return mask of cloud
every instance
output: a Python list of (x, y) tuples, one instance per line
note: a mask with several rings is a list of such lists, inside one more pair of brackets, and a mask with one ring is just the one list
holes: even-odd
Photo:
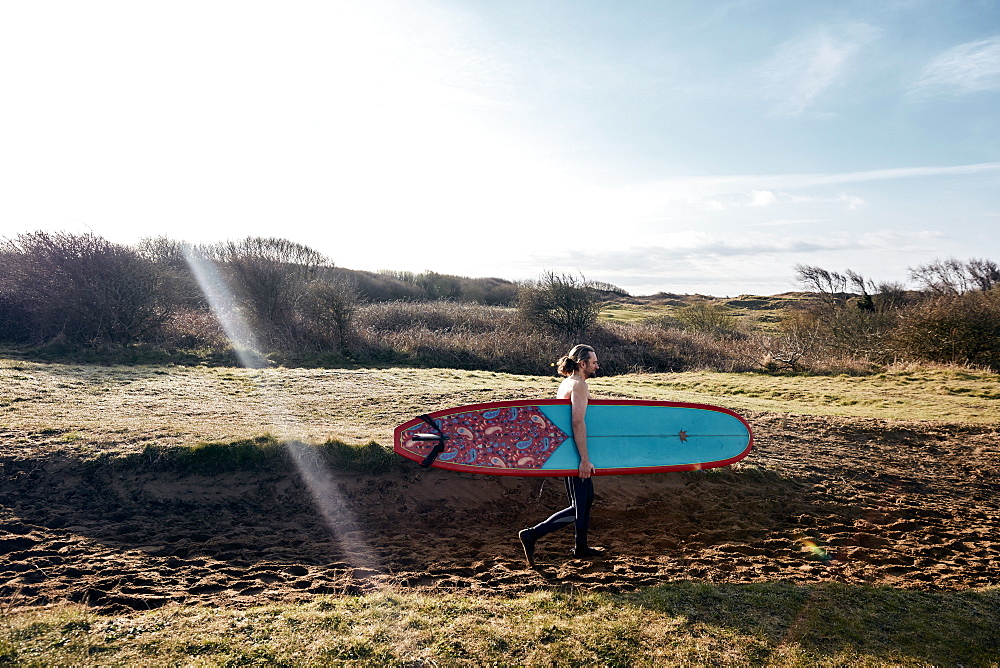
[(877, 35), (878, 30), (862, 23), (827, 28), (780, 45), (771, 60), (762, 68), (763, 92), (766, 97), (776, 100), (778, 104), (772, 110), (772, 114), (779, 116), (800, 116), (815, 105), (820, 97), (841, 80), (850, 62), (863, 46)]
[(797, 235), (755, 232), (736, 236), (714, 235), (697, 230), (674, 233), (650, 246), (574, 254), (572, 265), (567, 265), (565, 256), (534, 257), (540, 266), (555, 270), (576, 271), (584, 267), (587, 278), (615, 283), (634, 294), (652, 294), (659, 291), (679, 291), (694, 290), (707, 294), (732, 294), (742, 292), (777, 292), (794, 288), (791, 269), (797, 262), (839, 267), (849, 266), (865, 273), (883, 275), (888, 272), (902, 277), (915, 254), (924, 254), (939, 248), (948, 236), (939, 231), (927, 230), (914, 233), (885, 230), (858, 234), (842, 233), (834, 235)]
[(849, 195), (846, 193), (841, 193), (838, 199), (845, 202), (848, 206), (849, 209), (854, 210), (867, 203), (863, 198)]
[(941, 94), (964, 94), (995, 90), (1000, 90), (1000, 35), (988, 39), (962, 44), (940, 54), (925, 67), (920, 78), (915, 84), (911, 93), (918, 95)]
[[(1000, 184), (1000, 162), (961, 165), (894, 168), (853, 172), (725, 175), (674, 178), (620, 186), (583, 189), (572, 198), (560, 197), (561, 201), (580, 204), (574, 216), (595, 220), (595, 231), (610, 220), (640, 224), (645, 229), (656, 232), (667, 226), (687, 225), (695, 219), (720, 221), (738, 216), (742, 225), (762, 224), (769, 218), (805, 218), (829, 220), (843, 214), (845, 210), (856, 211), (866, 206), (870, 201), (850, 190), (858, 185), (886, 181), (925, 181), (932, 186), (936, 180), (972, 181), (990, 187)], [(876, 188), (867, 188), (885, 204), (886, 193)], [(925, 183), (914, 183), (913, 187), (922, 188)]]
[(750, 206), (759, 207), (765, 207), (778, 201), (777, 196), (772, 192), (768, 190), (754, 190), (751, 194)]
[[(734, 238), (719, 236), (692, 230), (672, 233), (655, 245), (576, 254), (573, 261), (588, 268), (588, 272), (634, 271), (640, 267), (650, 273), (669, 273), (682, 264), (707, 264), (726, 263), (737, 258), (748, 260), (782, 256), (849, 251), (854, 252), (892, 252), (929, 250), (944, 236), (941, 232), (929, 230), (905, 233), (885, 230), (858, 234), (843, 233), (835, 235), (800, 235), (753, 233)], [(565, 261), (565, 256), (536, 256), (532, 259), (542, 266), (553, 267)]]
[[(992, 162), (963, 165), (894, 168), (853, 172), (823, 173), (740, 175), (727, 175), (673, 179), (632, 186), (625, 190), (632, 197), (639, 196), (650, 197), (655, 194), (668, 201), (694, 203), (726, 196), (737, 198), (745, 204), (748, 193), (752, 202), (756, 191), (767, 191), (784, 201), (788, 191), (828, 186), (894, 180), (1000, 173), (1000, 162)], [(735, 205), (734, 201), (719, 202), (723, 207), (728, 208)]]
[(775, 219), (761, 222), (751, 223), (749, 227), (757, 228), (762, 227), (781, 227), (824, 224), (829, 221), (819, 218), (802, 218), (800, 219)]

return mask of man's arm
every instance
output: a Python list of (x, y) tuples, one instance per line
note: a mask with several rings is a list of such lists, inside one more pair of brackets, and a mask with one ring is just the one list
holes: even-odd
[(587, 434), (585, 417), (589, 401), (589, 390), (585, 382), (578, 382), (574, 386), (570, 396), (572, 406), (571, 413), (573, 435), (580, 458), (579, 477), (585, 479), (590, 477), (595, 469), (589, 459), (587, 444)]

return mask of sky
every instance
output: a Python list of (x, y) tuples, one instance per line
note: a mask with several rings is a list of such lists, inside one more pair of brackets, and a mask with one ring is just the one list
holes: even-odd
[(38, 230), (98, 235), (127, 245), (152, 236), (204, 244), (251, 236), (284, 237), (320, 251), (339, 267), (531, 279), (551, 270), (618, 285), (632, 293), (774, 294), (797, 289), (795, 265), (854, 270), (876, 281), (907, 282), (909, 268), (941, 259), (1000, 258), (1000, 0), (743, 0), (717, 3), (704, 0), (400, 0), (89, 2), (0, 0), (0, 238)]

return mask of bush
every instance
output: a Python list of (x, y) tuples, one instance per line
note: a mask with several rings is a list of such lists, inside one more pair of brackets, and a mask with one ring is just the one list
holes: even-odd
[(982, 366), (1000, 370), (1000, 289), (993, 289), (987, 292), (978, 291), (932, 298), (906, 311), (895, 334), (894, 342), (901, 356), (927, 361)]
[(529, 325), (545, 329), (558, 334), (570, 336), (578, 336), (582, 334), (595, 323), (603, 304), (602, 294), (582, 277), (578, 278), (571, 275), (546, 272), (539, 281), (522, 286), (518, 294), (518, 311), (522, 320)]
[[(567, 335), (554, 335), (524, 323), (512, 309), (450, 302), (415, 303), (396, 302), (384, 304), (370, 304), (360, 308), (357, 319), (358, 337), (365, 347), (360, 356), (388, 362), (542, 375), (554, 375), (553, 362), (580, 340)], [(635, 324), (599, 323), (587, 330), (585, 342), (598, 348), (603, 374), (614, 375), (637, 371), (656, 372), (714, 368), (727, 371), (743, 371), (759, 368), (760, 352), (746, 341), (722, 340), (703, 332), (691, 332), (650, 323)]]
[(172, 312), (165, 321), (161, 329), (161, 334), (156, 342), (169, 349), (185, 349), (190, 350), (202, 348), (209, 348), (219, 350), (228, 348), (231, 344), (218, 320), (213, 312), (204, 309), (182, 308)]
[(172, 305), (159, 290), (159, 278), (151, 262), (129, 247), (115, 244), (94, 235), (34, 232), (3, 243), (3, 264), (0, 268), (0, 320), (8, 321), (2, 333), (13, 342), (37, 344), (59, 337), (71, 343), (91, 345), (129, 344), (153, 335), (166, 319)]
[(523, 326), (510, 308), (444, 301), (423, 303), (397, 302), (364, 305), (359, 309), (356, 322), (359, 356), (379, 361), (471, 369), (485, 369), (518, 373), (548, 374), (558, 348), (551, 338)]
[(351, 272), (358, 284), (359, 293), (368, 301), (428, 301), (445, 300), (469, 302), (486, 305), (509, 306), (515, 304), (519, 287), (515, 282), (497, 278), (470, 278), (427, 272), (416, 274), (412, 272), (383, 270), (375, 274), (364, 272)]
[(420, 329), (443, 333), (454, 331), (464, 331), (474, 333), (481, 333), (508, 328), (512, 322), (512, 313), (510, 309), (442, 300), (438, 301), (417, 303), (400, 301), (369, 304), (360, 308), (357, 317), (357, 325), (359, 329), (376, 332), (403, 332)]
[(158, 290), (167, 302), (182, 310), (197, 308), (208, 309), (208, 303), (188, 263), (186, 252), (190, 248), (187, 244), (164, 237), (142, 239), (135, 248), (137, 253), (152, 264), (158, 279)]
[(303, 335), (313, 346), (330, 350), (341, 350), (348, 338), (358, 306), (358, 298), (352, 286), (339, 281), (315, 280), (306, 286), (299, 308), (301, 319), (301, 328)]
[[(893, 353), (889, 341), (896, 324), (899, 310), (904, 304), (904, 293), (899, 285), (890, 283), (876, 284), (851, 270), (842, 274), (807, 265), (796, 265), (797, 280), (818, 295), (819, 299), (809, 310), (821, 326), (822, 344), (836, 352), (878, 361), (890, 361)], [(845, 292), (849, 289), (856, 290), (858, 294)]]
[(720, 338), (711, 333), (681, 330), (668, 324), (665, 326), (648, 321), (639, 324), (602, 323), (593, 328), (589, 339), (600, 351), (602, 371), (610, 375), (633, 372), (672, 372), (709, 369), (727, 372), (760, 370), (762, 354), (758, 346), (749, 337), (731, 338)]
[(910, 269), (910, 277), (921, 284), (926, 292), (939, 296), (955, 296), (974, 291), (987, 292), (1000, 285), (1000, 267), (995, 262), (985, 259), (974, 259), (962, 261), (953, 258), (946, 260), (939, 260)]
[(741, 333), (738, 321), (732, 313), (732, 309), (716, 304), (700, 303), (678, 309), (675, 318), (685, 327), (693, 331), (709, 334), (719, 337), (729, 337), (736, 336)]
[[(236, 345), (259, 347), (286, 352), (321, 351), (337, 353), (345, 347), (359, 299), (348, 273), (336, 270), (321, 254), (305, 246), (278, 238), (248, 238), (243, 240), (190, 250), (191, 272), (196, 267), (205, 291), (214, 293), (214, 308), (224, 312), (213, 315), (224, 320), (237, 313), (249, 330), (238, 335), (243, 338)], [(184, 323), (204, 324), (189, 316)]]
[(296, 308), (305, 292), (307, 284), (316, 278), (319, 268), (328, 262), (323, 255), (306, 246), (283, 239), (250, 237), (239, 241), (231, 241), (209, 248), (209, 252), (219, 263), (228, 279), (230, 287), (252, 321), (250, 325), (258, 335), (272, 345), (297, 336)]

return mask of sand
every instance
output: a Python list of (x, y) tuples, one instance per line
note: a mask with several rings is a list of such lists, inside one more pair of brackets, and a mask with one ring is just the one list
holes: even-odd
[(745, 413), (755, 431), (756, 448), (745, 461), (727, 468), (703, 472), (599, 477), (590, 542), (609, 549), (603, 559), (579, 560), (571, 558), (572, 530), (553, 533), (538, 543), (536, 570), (525, 566), (516, 532), (566, 505), (561, 479), (479, 476), (424, 469), (403, 460), (397, 470), (373, 476), (317, 471), (306, 479), (296, 471), (236, 472), (211, 477), (89, 464), (48, 440), (44, 432), (0, 427), (0, 610), (76, 602), (113, 614), (176, 604), (241, 607), (276, 602), (310, 601), (318, 595), (357, 594), (382, 588), (511, 596), (548, 587), (621, 592), (678, 581), (717, 583), (786, 582), (805, 584), (832, 581), (925, 590), (997, 586), (1000, 572), (1000, 439), (996, 427)]

